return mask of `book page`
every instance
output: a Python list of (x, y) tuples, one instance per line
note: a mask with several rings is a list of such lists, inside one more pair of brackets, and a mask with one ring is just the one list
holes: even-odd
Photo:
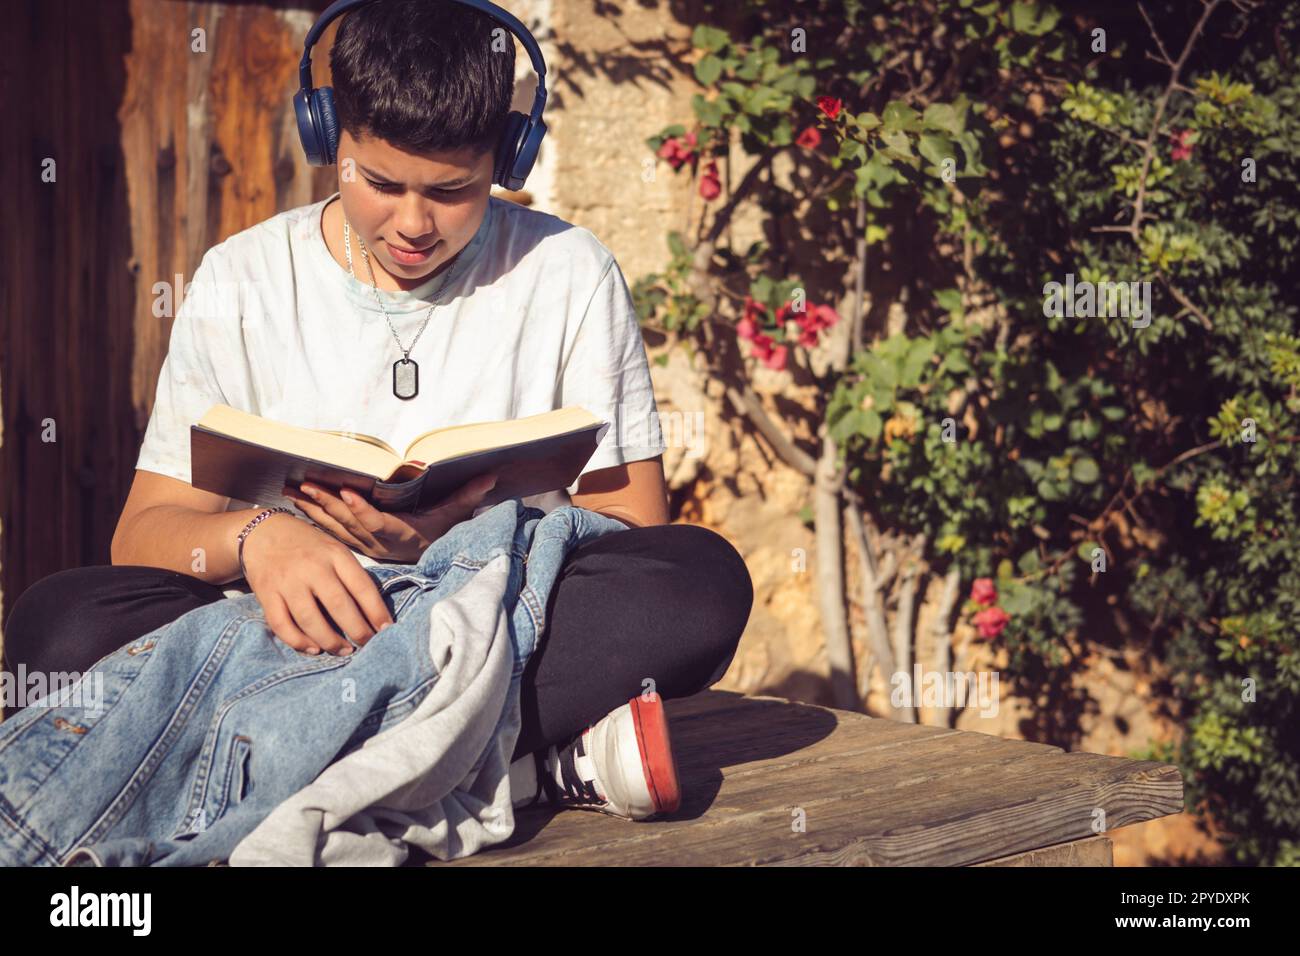
[(580, 405), (565, 408), (507, 421), (473, 423), (436, 429), (420, 436), (407, 447), (406, 461), (417, 460), (430, 464), (476, 452), (518, 444), (542, 438), (569, 433), (601, 422), (601, 421)]
[(392, 454), (396, 460), (401, 458), (401, 454), (383, 441), (373, 436), (347, 431), (319, 429), (315, 430), (326, 434), (337, 435), (368, 443), (382, 448)]
[(395, 452), (375, 444), (333, 433), (277, 422), (221, 404), (211, 407), (196, 424), (226, 435), (293, 455), (351, 469), (385, 481), (401, 463)]

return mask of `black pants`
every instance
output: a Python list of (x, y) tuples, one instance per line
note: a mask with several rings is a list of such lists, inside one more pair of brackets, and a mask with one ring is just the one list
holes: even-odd
[[(692, 695), (719, 681), (729, 667), (752, 607), (752, 583), (743, 560), (725, 538), (707, 528), (685, 525), (662, 525), (616, 532), (589, 541), (571, 551), (550, 594), (546, 629), (523, 675), (521, 687), (521, 730), (514, 757), (562, 742), (651, 686), (665, 699)], [(61, 571), (35, 582), (16, 600), (4, 630), (4, 668), (14, 674), (21, 662), (28, 672), (84, 672), (103, 656), (194, 609), (224, 598), (221, 588), (180, 572), (148, 567), (100, 565)]]

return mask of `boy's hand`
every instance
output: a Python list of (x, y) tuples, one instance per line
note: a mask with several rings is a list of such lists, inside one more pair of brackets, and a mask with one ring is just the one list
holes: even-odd
[(428, 546), (457, 524), (469, 517), (496, 483), (496, 473), (488, 473), (476, 477), (426, 512), (381, 512), (348, 488), (337, 493), (308, 483), (300, 484), (301, 492), (287, 486), (282, 492), (319, 527), (351, 547), (373, 558), (413, 564)]
[(317, 654), (322, 651), (345, 656), (352, 653), (340, 630), (360, 646), (393, 621), (376, 582), (364, 571), (353, 552), (318, 528), (289, 515), (275, 514), (256, 527), (244, 541), (244, 561), (247, 580), (263, 609), (268, 627), (280, 640), (302, 653)]

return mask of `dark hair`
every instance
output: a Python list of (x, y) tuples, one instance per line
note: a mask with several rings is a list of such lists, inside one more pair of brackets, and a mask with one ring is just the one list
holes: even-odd
[[(476, 155), (495, 150), (511, 105), (515, 66), (514, 35), (478, 10), (447, 0), (378, 0), (348, 13), (340, 22), (330, 56), (335, 105), (340, 128), (359, 138), (377, 137), (411, 153), (472, 148)], [(494, 30), (504, 31), (504, 42), (494, 43)]]

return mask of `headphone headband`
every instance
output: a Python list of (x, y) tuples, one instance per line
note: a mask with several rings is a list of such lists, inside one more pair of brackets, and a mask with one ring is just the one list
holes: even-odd
[[(494, 182), (512, 190), (521, 188), (535, 161), (537, 152), (547, 128), (541, 117), (547, 97), (545, 78), (546, 68), (540, 49), (528, 29), (512, 14), (487, 0), (449, 0), (476, 10), (507, 29), (521, 42), (527, 52), (538, 79), (532, 107), (528, 116), (513, 110), (509, 112), (494, 167)], [(299, 66), (300, 89), (293, 99), (300, 137), (309, 164), (315, 166), (334, 164), (339, 132), (331, 88), (313, 89), (311, 70), (311, 50), (332, 21), (355, 8), (381, 0), (335, 0), (319, 17), (305, 37), (303, 54)]]
[[(519, 39), (527, 52), (533, 67), (539, 78), (538, 88), (543, 103), (545, 99), (545, 80), (546, 68), (541, 52), (532, 35), (521, 21), (504, 9), (486, 0), (449, 0), (478, 10), (506, 28)], [(336, 0), (322, 14), (306, 35), (303, 55), (299, 64), (300, 88), (308, 91), (312, 89), (311, 61), (311, 49), (333, 20), (354, 9), (378, 0)]]

